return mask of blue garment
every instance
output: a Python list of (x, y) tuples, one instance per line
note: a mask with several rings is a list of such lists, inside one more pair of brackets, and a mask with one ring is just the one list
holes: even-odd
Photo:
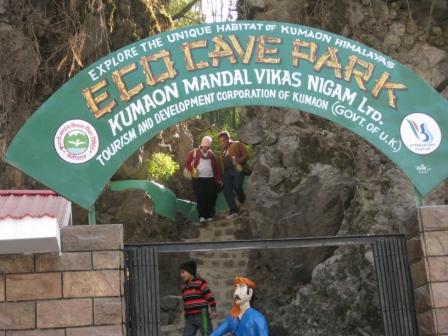
[(230, 213), (238, 213), (238, 209), (235, 200), (235, 194), (240, 204), (243, 204), (245, 200), (245, 195), (243, 187), (244, 181), (244, 173), (238, 172), (234, 169), (224, 170), (223, 179), (223, 193), (230, 210)]
[(210, 336), (222, 336), (231, 333), (231, 335), (240, 336), (269, 336), (268, 326), (265, 317), (259, 312), (252, 308), (247, 309), (241, 319), (228, 316), (225, 320)]

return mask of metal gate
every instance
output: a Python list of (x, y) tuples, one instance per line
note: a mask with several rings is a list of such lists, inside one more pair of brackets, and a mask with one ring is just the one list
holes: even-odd
[(412, 285), (407, 258), (406, 241), (404, 235), (379, 235), (375, 236), (362, 236), (282, 239), (239, 241), (180, 243), (152, 244), (142, 245), (125, 245), (125, 266), (126, 270), (125, 293), (127, 312), (127, 336), (160, 336), (160, 330), (158, 254), (163, 253), (188, 252), (227, 250), (243, 250), (316, 247), (358, 245), (371, 245), (373, 250), (377, 282), (385, 333), (385, 336), (418, 336)]

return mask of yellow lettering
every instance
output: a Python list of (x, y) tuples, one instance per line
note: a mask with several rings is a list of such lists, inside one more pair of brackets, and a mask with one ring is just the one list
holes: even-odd
[(209, 58), (213, 59), (212, 60), (212, 66), (217, 68), (220, 64), (220, 59), (225, 58), (229, 58), (229, 62), (234, 65), (237, 61), (236, 58), (233, 53), (233, 51), (230, 47), (224, 40), (222, 36), (219, 35), (215, 37), (212, 40), (215, 44), (214, 50), (208, 54)]
[(90, 87), (82, 90), (82, 92), (85, 99), (88, 107), (97, 119), (101, 117), (107, 113), (111, 113), (112, 109), (116, 106), (115, 100), (113, 100), (107, 104), (101, 109), (98, 104), (106, 100), (109, 96), (107, 91), (102, 92), (102, 93), (95, 97), (93, 95), (100, 90), (108, 85), (107, 80), (102, 80)]
[(229, 35), (229, 39), (235, 50), (242, 60), (243, 65), (244, 64), (248, 64), (249, 63), (252, 56), (255, 44), (256, 39), (255, 36), (249, 36), (246, 50), (244, 51), (241, 45), (236, 36), (232, 34), (233, 35)]
[(118, 70), (117, 70), (112, 73), (112, 78), (117, 86), (120, 93), (120, 99), (123, 101), (128, 101), (134, 96), (138, 94), (144, 87), (142, 83), (140, 83), (132, 88), (128, 90), (123, 80), (123, 76), (126, 74), (136, 70), (136, 63), (132, 63)]
[(275, 37), (259, 36), (258, 39), (259, 45), (258, 43), (257, 54), (257, 62), (260, 63), (279, 64), (282, 60), (278, 58), (266, 58), (265, 55), (276, 55), (278, 52), (278, 48), (265, 48), (265, 44), (268, 43), (275, 44), (279, 44), (283, 41), (282, 40), (281, 38)]
[[(317, 43), (313, 42), (308, 42), (297, 39), (293, 42), (292, 58), (292, 62), (293, 66), (298, 67), (299, 65), (299, 59), (307, 60), (308, 61), (312, 63), (316, 62), (317, 57), (317, 53), (318, 47)], [(309, 48), (309, 52), (307, 53), (301, 52), (300, 50), (302, 47)]]
[[(352, 54), (349, 58), (349, 64), (345, 67), (344, 79), (349, 82), (354, 75), (358, 87), (365, 91), (367, 90), (365, 84), (371, 77), (374, 69), (374, 65), (358, 58)], [(366, 70), (364, 72), (354, 67), (358, 64)]]
[(315, 65), (314, 68), (315, 71), (321, 71), (321, 69), (325, 66), (329, 67), (334, 69), (335, 75), (338, 78), (342, 78), (342, 65), (341, 65), (337, 56), (337, 49), (333, 47), (328, 47), (327, 52), (322, 55), (318, 60)]
[(388, 96), (388, 103), (390, 107), (396, 108), (397, 107), (396, 103), (397, 99), (394, 93), (394, 90), (406, 90), (407, 88), (404, 84), (398, 83), (393, 83), (387, 82), (390, 76), (389, 72), (384, 72), (381, 76), (376, 82), (375, 86), (372, 90), (372, 97), (377, 98), (382, 90), (387, 90)]
[[(158, 83), (162, 83), (169, 79), (175, 78), (177, 73), (174, 67), (174, 63), (171, 58), (170, 52), (166, 50), (162, 50), (162, 51), (155, 53), (151, 55), (142, 57), (139, 63), (142, 65), (144, 73), (146, 77), (146, 81), (148, 85), (152, 86)], [(150, 66), (150, 62), (156, 61), (158, 60), (163, 60), (164, 64), (166, 68), (166, 71), (158, 75), (154, 75)]]
[(189, 71), (193, 71), (209, 67), (209, 63), (207, 61), (203, 61), (196, 63), (193, 60), (192, 52), (191, 50), (193, 49), (202, 48), (207, 46), (207, 40), (198, 40), (200, 41), (196, 41), (188, 43), (183, 43), (182, 48), (184, 54), (184, 58), (187, 70)]

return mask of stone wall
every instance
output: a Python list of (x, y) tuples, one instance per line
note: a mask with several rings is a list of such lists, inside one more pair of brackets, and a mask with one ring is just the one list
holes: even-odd
[(0, 336), (121, 336), (125, 334), (123, 327), (124, 316), (123, 281), (123, 225), (100, 225), (96, 226), (75, 226), (62, 229), (62, 242), (63, 254), (10, 255), (0, 256)]
[(418, 231), (409, 239), (408, 246), (418, 321), (421, 336), (448, 335), (448, 206), (426, 206), (420, 208), (420, 223)]

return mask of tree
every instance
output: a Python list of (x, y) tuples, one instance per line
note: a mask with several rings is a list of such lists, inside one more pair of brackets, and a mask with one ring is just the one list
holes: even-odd
[(200, 7), (198, 6), (199, 0), (173, 0), (169, 2), (167, 7), (167, 11), (171, 16), (173, 21), (176, 28), (187, 26), (193, 24), (198, 24), (204, 21), (200, 11)]

